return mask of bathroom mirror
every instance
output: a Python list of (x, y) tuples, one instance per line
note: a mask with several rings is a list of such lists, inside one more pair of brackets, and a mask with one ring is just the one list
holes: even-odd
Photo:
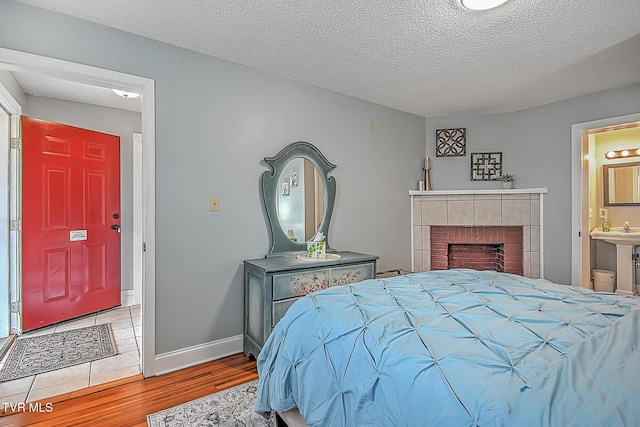
[(640, 162), (616, 164), (603, 166), (603, 182), (604, 206), (640, 206)]
[(334, 178), (327, 176), (336, 166), (328, 161), (316, 147), (308, 142), (300, 141), (290, 144), (273, 157), (265, 157), (264, 160), (272, 170), (263, 172), (261, 179), (262, 202), (268, 226), (270, 241), (267, 257), (287, 254), (293, 252), (306, 251), (306, 241), (310, 240), (317, 232), (322, 232), (325, 236), (326, 251), (332, 252), (329, 243), (328, 230), (335, 199), (336, 183)]

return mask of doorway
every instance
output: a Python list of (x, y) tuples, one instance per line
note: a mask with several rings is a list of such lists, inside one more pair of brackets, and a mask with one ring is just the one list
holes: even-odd
[(599, 183), (598, 165), (602, 163), (597, 160), (598, 146), (597, 136), (616, 131), (634, 128), (640, 126), (640, 113), (576, 124), (572, 126), (572, 228), (573, 232), (572, 243), (572, 285), (591, 288), (591, 271), (596, 264), (595, 255), (595, 244), (589, 236), (590, 231), (602, 221), (598, 207), (603, 205), (600, 202), (602, 197), (601, 192), (597, 191)]
[(120, 137), (113, 135), (63, 124), (22, 116), (22, 214), (21, 218), (22, 246), (22, 331), (37, 329), (121, 305), (121, 223), (123, 214), (121, 208)]
[(0, 242), (4, 242), (0, 250), (0, 272), (2, 283), (6, 283), (0, 290), (0, 357), (8, 350), (13, 340), (19, 331), (19, 318), (17, 310), (13, 310), (15, 298), (19, 295), (17, 259), (14, 255), (19, 249), (18, 233), (10, 219), (17, 216), (18, 208), (18, 196), (16, 191), (19, 174), (19, 164), (16, 160), (14, 150), (11, 150), (12, 140), (17, 137), (18, 120), (23, 109), (2, 84), (0, 84), (0, 182), (9, 187), (10, 191), (2, 191), (0, 197)]
[[(133, 262), (141, 263), (136, 270), (141, 272), (142, 280), (141, 288), (142, 294), (141, 306), (142, 332), (141, 362), (143, 375), (147, 377), (155, 375), (155, 324), (153, 320), (155, 316), (155, 157), (155, 108), (154, 81), (150, 79), (51, 58), (0, 48), (0, 69), (12, 72), (29, 73), (113, 89), (118, 89), (142, 94), (142, 132), (144, 136), (142, 143), (142, 153), (138, 167), (142, 172), (142, 203), (141, 228), (142, 244)], [(20, 272), (19, 267), (16, 272)]]

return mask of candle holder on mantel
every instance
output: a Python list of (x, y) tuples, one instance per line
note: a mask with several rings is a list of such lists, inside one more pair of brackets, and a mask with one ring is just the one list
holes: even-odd
[(431, 182), (431, 169), (430, 158), (426, 156), (423, 169), (424, 173), (425, 190), (429, 191), (432, 189)]

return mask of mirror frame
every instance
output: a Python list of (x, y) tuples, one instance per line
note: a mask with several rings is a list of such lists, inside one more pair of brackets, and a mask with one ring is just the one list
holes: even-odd
[(617, 203), (615, 202), (611, 203), (609, 199), (609, 170), (623, 167), (640, 166), (640, 162), (630, 162), (626, 163), (620, 163), (605, 165), (603, 165), (602, 175), (603, 181), (603, 190), (604, 206), (608, 206), (612, 207), (619, 206), (640, 206), (640, 202), (625, 202)]
[(292, 159), (301, 157), (310, 161), (316, 168), (324, 186), (324, 195), (325, 209), (319, 230), (325, 235), (325, 252), (336, 252), (330, 248), (328, 230), (334, 206), (336, 190), (336, 179), (328, 174), (336, 168), (311, 142), (298, 141), (290, 144), (273, 157), (265, 157), (264, 160), (272, 170), (266, 171), (261, 175), (260, 184), (262, 192), (261, 196), (269, 233), (269, 250), (265, 257), (286, 255), (295, 252), (306, 252), (306, 242), (297, 243), (289, 239), (282, 228), (279, 221), (276, 201), (277, 195), (280, 190), (280, 175), (283, 169)]

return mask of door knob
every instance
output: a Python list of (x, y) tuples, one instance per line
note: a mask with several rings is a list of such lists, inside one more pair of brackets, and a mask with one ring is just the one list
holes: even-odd
[(111, 229), (116, 230), (119, 234), (121, 231), (121, 226), (117, 224), (113, 224), (111, 227)]

